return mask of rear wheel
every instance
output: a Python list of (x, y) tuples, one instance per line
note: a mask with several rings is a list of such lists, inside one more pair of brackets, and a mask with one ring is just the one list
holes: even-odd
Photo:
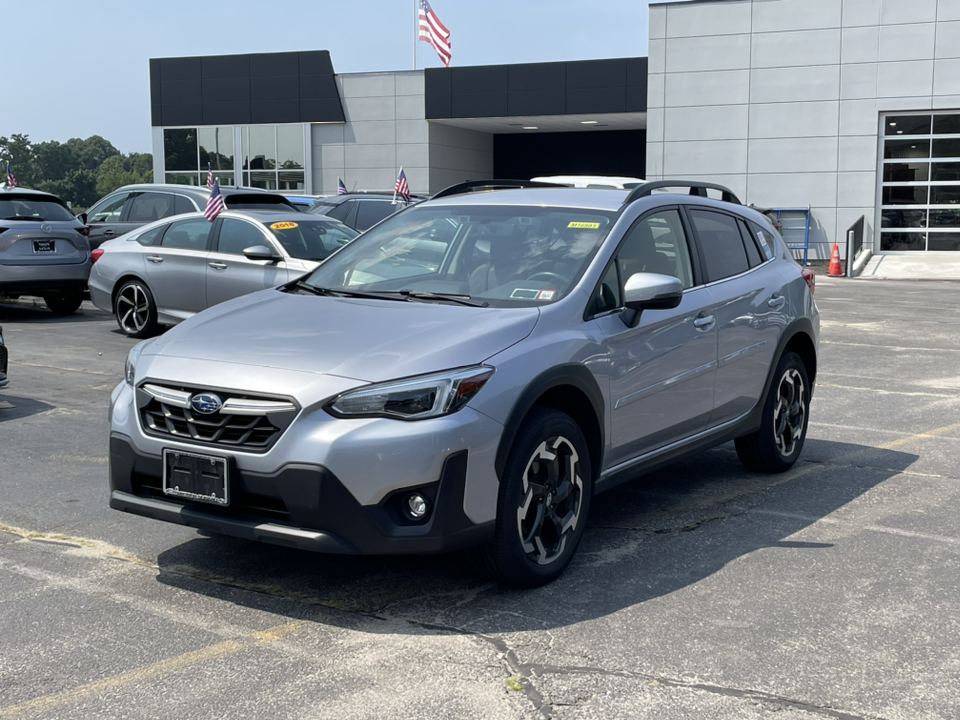
[(787, 471), (796, 462), (803, 447), (809, 419), (809, 406), (811, 391), (805, 366), (799, 356), (791, 352), (786, 352), (781, 359), (774, 376), (774, 381), (765, 400), (760, 428), (752, 434), (739, 438), (735, 442), (738, 457), (747, 468), (757, 472), (774, 473)]
[(584, 530), (592, 492), (592, 479), (589, 454), (584, 436), (578, 425), (566, 414), (552, 409), (536, 408), (530, 414), (518, 432), (504, 468), (499, 491), (496, 533), (493, 543), (475, 550), (475, 555), (481, 570), (495, 580), (520, 587), (536, 587), (552, 581), (562, 573), (574, 555)]
[(80, 291), (65, 291), (58, 293), (52, 293), (44, 296), (45, 305), (55, 314), (71, 314), (77, 311), (83, 302), (83, 293)]
[(138, 280), (129, 280), (122, 285), (116, 296), (114, 304), (114, 313), (120, 328), (127, 336), (135, 338), (145, 338), (155, 333), (158, 327), (156, 305), (151, 293), (145, 284)]

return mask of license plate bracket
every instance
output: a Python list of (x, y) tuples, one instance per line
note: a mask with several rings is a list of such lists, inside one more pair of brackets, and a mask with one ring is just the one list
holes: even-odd
[(43, 239), (39, 240), (33, 240), (33, 247), (34, 253), (47, 253), (56, 251), (55, 240), (51, 239)]
[(223, 507), (229, 505), (229, 465), (226, 458), (193, 453), (170, 449), (163, 449), (163, 491), (165, 495), (201, 502), (208, 503)]

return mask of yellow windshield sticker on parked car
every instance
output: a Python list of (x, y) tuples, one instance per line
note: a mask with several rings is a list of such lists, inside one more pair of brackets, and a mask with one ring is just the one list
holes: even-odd
[(291, 229), (298, 227), (298, 223), (287, 221), (282, 222), (276, 222), (270, 225), (270, 229), (277, 230)]
[(568, 228), (575, 229), (600, 229), (600, 222), (594, 222), (572, 221), (568, 224)]

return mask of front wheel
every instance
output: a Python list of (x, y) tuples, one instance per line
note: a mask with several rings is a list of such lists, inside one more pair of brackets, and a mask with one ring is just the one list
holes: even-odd
[(476, 550), (476, 557), (482, 571), (495, 580), (520, 587), (536, 587), (552, 581), (562, 573), (574, 555), (584, 530), (592, 493), (592, 478), (589, 454), (584, 436), (578, 425), (566, 414), (552, 409), (536, 408), (531, 412), (518, 432), (505, 464), (499, 492), (496, 532), (493, 542)]
[(79, 291), (65, 291), (65, 292), (49, 294), (44, 296), (45, 305), (55, 314), (66, 315), (74, 313), (79, 309), (83, 301), (83, 294)]
[(114, 311), (119, 327), (127, 336), (135, 338), (145, 338), (155, 333), (158, 326), (156, 304), (149, 289), (140, 280), (129, 280), (123, 284), (117, 293), (114, 303)]
[(760, 428), (752, 434), (739, 438), (735, 442), (738, 457), (747, 468), (755, 472), (774, 473), (783, 472), (791, 468), (798, 458), (803, 446), (809, 420), (809, 408), (811, 390), (805, 365), (797, 354), (789, 352), (783, 355), (777, 367), (772, 384), (765, 399)]

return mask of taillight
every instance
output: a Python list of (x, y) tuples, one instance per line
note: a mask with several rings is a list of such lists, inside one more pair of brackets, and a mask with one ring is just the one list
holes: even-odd
[(96, 263), (99, 258), (104, 254), (104, 250), (100, 248), (96, 248), (91, 251), (91, 263)]
[(81, 234), (82, 235), (89, 237), (91, 230), (92, 229), (88, 226), (84, 226), (80, 228), (77, 228), (77, 232)]
[(807, 268), (802, 269), (802, 275), (806, 283), (810, 290), (811, 294), (815, 294), (815, 283), (816, 285), (815, 277), (815, 273), (813, 269)]

